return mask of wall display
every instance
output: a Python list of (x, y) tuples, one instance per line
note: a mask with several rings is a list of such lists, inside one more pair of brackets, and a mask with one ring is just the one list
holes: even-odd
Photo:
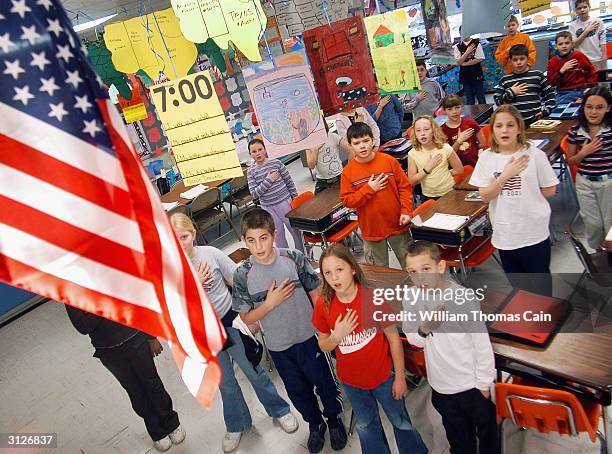
[(97, 73), (100, 77), (105, 85), (109, 88), (114, 85), (116, 90), (124, 97), (129, 97), (131, 92), (130, 88), (127, 83), (126, 74), (117, 71), (112, 61), (112, 55), (106, 46), (103, 39), (99, 39), (96, 41), (83, 40), (88, 53), (88, 56), (95, 68)]
[(141, 92), (142, 92), (140, 82), (136, 76), (130, 73), (129, 78), (132, 86), (131, 93), (131, 98), (127, 99), (119, 95), (118, 100), (121, 109), (126, 123), (130, 123), (147, 118), (147, 112)]
[(376, 102), (379, 96), (367, 46), (365, 30), (360, 16), (356, 16), (328, 25), (321, 26), (304, 32), (304, 43), (312, 69), (313, 75), (321, 106), (326, 116), (332, 115), (336, 113)]
[(243, 174), (221, 105), (214, 89), (210, 74), (205, 71), (150, 87), (153, 100), (171, 146), (177, 164), (186, 186), (190, 186), (214, 180), (242, 176)]
[(550, 9), (551, 4), (551, 0), (519, 0), (519, 7), (521, 11), (522, 16), (525, 17), (533, 14), (539, 12)]
[(243, 69), (243, 73), (258, 121), (269, 157), (278, 157), (317, 146), (326, 141), (327, 137), (306, 56), (303, 52), (293, 52), (274, 59), (274, 63), (269, 61), (255, 64)]
[(105, 26), (104, 42), (112, 54), (112, 61), (116, 69), (125, 73), (135, 73), (141, 69), (152, 79), (157, 79), (161, 71), (170, 80), (180, 77), (185, 76), (194, 63), (197, 53), (195, 45), (184, 37), (181, 32), (178, 20), (171, 8), (120, 22), (112, 23)]
[(463, 3), (462, 28), (462, 34), (466, 36), (472, 36), (479, 33), (481, 38), (503, 35), (506, 33), (505, 29), (505, 25), (511, 14), (511, 7), (508, 0), (472, 0)]
[(266, 25), (266, 16), (260, 1), (230, 0), (171, 0), (172, 7), (180, 20), (180, 27), (184, 36), (189, 40), (195, 43), (204, 43), (210, 36), (221, 49), (228, 49), (230, 40), (250, 61), (261, 61), (258, 44)]
[(420, 91), (420, 84), (406, 19), (406, 13), (403, 9), (381, 14), (363, 18), (368, 37), (368, 41), (381, 95), (396, 94), (416, 91)]
[[(431, 62), (439, 64), (455, 64), (450, 28), (447, 18), (446, 4), (444, 0), (421, 0), (424, 21), (430, 48)], [(480, 19), (484, 16), (479, 15)]]
[(285, 39), (301, 34), (305, 31), (323, 25), (328, 24), (328, 17), (330, 22), (336, 22), (347, 18), (353, 16), (356, 7), (361, 6), (361, 2), (352, 0), (326, 0), (327, 14), (324, 8), (323, 0), (274, 0), (274, 7), (280, 30), (281, 36)]

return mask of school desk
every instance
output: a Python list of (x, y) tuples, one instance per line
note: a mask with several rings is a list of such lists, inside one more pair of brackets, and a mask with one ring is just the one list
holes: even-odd
[(409, 225), (412, 236), (415, 240), (426, 240), (444, 246), (456, 247), (462, 275), (466, 275), (465, 261), (486, 244), (490, 236), (489, 234), (482, 234), (482, 228), (490, 225), (487, 212), (487, 204), (481, 201), (465, 201), (466, 191), (452, 190), (435, 202), (432, 206), (425, 209), (420, 215), (421, 221), (425, 222), (437, 213), (464, 216), (468, 218), (461, 225), (452, 230), (447, 230), (417, 225), (412, 221)]
[[(161, 202), (166, 203), (178, 202), (181, 204), (186, 205), (191, 203), (193, 199), (184, 199), (179, 195), (197, 185), (185, 187), (183, 179), (174, 185), (169, 192), (161, 196)], [(209, 187), (220, 187), (227, 182), (231, 181), (231, 178), (226, 178), (224, 179), (211, 181), (203, 184)]]

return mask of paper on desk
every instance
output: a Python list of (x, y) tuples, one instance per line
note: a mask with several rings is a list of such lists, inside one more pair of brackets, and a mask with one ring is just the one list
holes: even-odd
[(436, 213), (421, 225), (424, 227), (435, 228), (445, 230), (455, 230), (462, 226), (469, 218), (468, 216), (451, 215), (451, 214)]
[(612, 227), (611, 227), (608, 232), (605, 238), (605, 241), (612, 241)]
[(169, 211), (180, 204), (178, 201), (173, 202), (167, 203), (162, 202), (162, 205), (165, 211)]
[(412, 224), (413, 224), (418, 227), (422, 225), (423, 223), (422, 219), (421, 218), (419, 214), (411, 219)]
[(535, 147), (541, 149), (547, 144), (549, 140), (547, 139), (530, 139), (530, 140)]
[(208, 186), (200, 184), (199, 184), (184, 192), (180, 193), (180, 197), (186, 199), (193, 199), (199, 195), (205, 192), (208, 188)]

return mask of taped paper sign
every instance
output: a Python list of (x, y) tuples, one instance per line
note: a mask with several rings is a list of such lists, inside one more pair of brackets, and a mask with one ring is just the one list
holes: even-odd
[[(178, 20), (171, 8), (160, 11), (152, 13), (125, 21), (106, 25), (104, 37), (105, 44), (112, 54), (112, 62), (117, 70), (126, 73), (135, 73), (141, 69), (152, 79), (157, 79), (161, 70), (170, 80), (175, 79), (174, 69), (177, 77), (185, 76), (194, 63), (197, 53), (195, 45), (191, 42), (185, 39), (181, 33)], [(165, 45), (169, 48), (167, 53)]]
[(228, 49), (230, 40), (250, 61), (262, 61), (259, 52), (259, 41), (266, 26), (266, 16), (259, 0), (171, 0), (172, 7), (180, 20), (180, 27), (184, 36), (189, 40), (195, 43), (204, 43), (210, 36), (221, 49)]
[(354, 0), (326, 0), (327, 14), (323, 6), (323, 0), (274, 0), (274, 6), (278, 23), (283, 39), (287, 39), (294, 36), (301, 34), (305, 31), (319, 26), (328, 24), (328, 16), (330, 22), (334, 22), (345, 19), (353, 15), (354, 5)]
[(153, 100), (171, 146), (177, 165), (187, 187), (215, 180), (242, 176), (243, 173), (224, 114), (214, 89), (210, 74), (204, 71), (176, 80), (150, 87)]
[(519, 0), (519, 9), (520, 7), (522, 18), (536, 13), (542, 11), (550, 9), (551, 4), (551, 0)]
[(365, 18), (364, 22), (368, 37), (368, 41), (375, 69), (381, 95), (393, 94), (420, 91), (420, 83), (408, 28), (405, 10), (397, 10), (380, 15), (376, 15)]
[(326, 116), (365, 105), (371, 104), (378, 99), (378, 92), (366, 41), (366, 35), (361, 17), (356, 16), (328, 25), (321, 26), (314, 29), (305, 31), (303, 35), (305, 46), (311, 66), (321, 106)]
[(261, 130), (263, 139), (269, 156), (274, 158), (317, 146), (325, 142), (327, 137), (306, 57), (303, 52), (294, 52), (275, 58), (275, 65), (268, 61), (244, 68), (243, 72), (249, 93)]
[(139, 120), (143, 120), (147, 118), (148, 114), (144, 103), (141, 103), (122, 108), (122, 110), (124, 117), (126, 123), (131, 123)]

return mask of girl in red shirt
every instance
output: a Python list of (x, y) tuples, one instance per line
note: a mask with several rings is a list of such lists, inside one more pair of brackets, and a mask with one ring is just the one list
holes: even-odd
[(318, 342), (322, 351), (336, 351), (338, 377), (343, 384), (356, 417), (356, 427), (363, 454), (389, 454), (390, 450), (382, 426), (378, 410), (379, 402), (393, 427), (399, 454), (418, 454), (428, 452), (421, 437), (411, 424), (403, 399), (407, 389), (404, 372), (403, 348), (395, 324), (377, 322), (381, 315), (388, 312), (384, 306), (374, 304), (372, 290), (364, 287), (365, 280), (363, 272), (355, 259), (344, 245), (338, 243), (330, 246), (322, 255), (320, 261), (321, 272), (324, 278), (322, 293), (315, 305), (312, 322), (318, 332)]

